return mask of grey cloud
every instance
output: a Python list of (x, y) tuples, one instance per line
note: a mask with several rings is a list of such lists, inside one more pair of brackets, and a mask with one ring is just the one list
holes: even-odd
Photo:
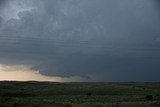
[(0, 7), (4, 5), (5, 5), (5, 3), (9, 0), (1, 0), (0, 3)]
[(0, 15), (0, 26), (2, 23), (3, 19)]
[[(0, 53), (1, 63), (6, 64), (29, 64), (33, 66), (33, 69), (40, 70), (40, 72), (46, 75), (67, 76), (82, 76), (90, 79), (90, 81), (138, 81), (159, 81), (159, 76), (160, 76), (158, 63), (160, 63), (160, 50), (159, 36), (160, 32), (159, 19), (159, 12), (156, 7), (155, 1), (145, 0), (113, 0), (61, 0), (32, 0), (24, 1), (14, 0), (13, 5), (20, 5), (24, 8), (29, 7), (32, 9), (25, 9), (17, 13), (18, 19), (13, 18), (6, 20), (0, 30)], [(5, 8), (10, 8), (6, 6)]]

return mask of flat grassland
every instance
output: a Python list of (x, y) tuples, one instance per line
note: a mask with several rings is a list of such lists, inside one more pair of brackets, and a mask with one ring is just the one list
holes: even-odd
[(12, 82), (2, 81), (4, 82), (0, 82), (0, 107), (160, 107), (160, 83), (140, 83), (136, 82), (116, 83), (107, 83), (103, 82), (91, 83), (66, 83), (44, 82), (36, 82), (32, 81), (28, 82)]

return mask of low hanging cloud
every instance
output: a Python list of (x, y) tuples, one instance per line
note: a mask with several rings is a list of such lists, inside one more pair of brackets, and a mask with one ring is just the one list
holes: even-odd
[(84, 81), (84, 79), (80, 77), (67, 77), (69, 78), (65, 77), (64, 78), (62, 77), (50, 76), (46, 76), (39, 73), (39, 71), (34, 71), (30, 69), (31, 68), (23, 65), (0, 65), (0, 81), (44, 81), (59, 82), (64, 82), (79, 81)]
[[(59, 78), (64, 77), (79, 77), (87, 81), (159, 81), (160, 59), (159, 55), (160, 53), (160, 44), (159, 40), (160, 36), (160, 17), (158, 5), (154, 1), (148, 0), (74, 0), (4, 0), (0, 0), (0, 64), (5, 65), (18, 65), (31, 66), (28, 70), (21, 73), (29, 73), (29, 75), (39, 76), (35, 78), (41, 78), (43, 77), (50, 80), (53, 77)], [(18, 72), (10, 72), (7, 74), (13, 74)], [(75, 78), (73, 81), (77, 81)]]

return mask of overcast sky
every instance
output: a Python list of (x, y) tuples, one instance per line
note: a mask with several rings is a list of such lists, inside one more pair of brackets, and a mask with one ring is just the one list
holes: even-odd
[[(20, 75), (25, 72), (35, 72), (39, 75), (51, 78), (53, 77), (60, 78), (65, 78), (63, 81), (82, 81), (160, 81), (160, 2), (157, 0), (0, 0), (0, 71), (1, 75), (7, 73), (7, 75), (14, 76), (13, 74)], [(18, 68), (21, 72), (17, 73)], [(2, 80), (1, 76), (0, 80)]]

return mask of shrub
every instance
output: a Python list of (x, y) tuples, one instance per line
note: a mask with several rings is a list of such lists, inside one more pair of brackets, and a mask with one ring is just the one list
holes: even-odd
[(144, 90), (146, 90), (146, 88), (141, 88)]
[(68, 102), (69, 103), (65, 103), (64, 102), (63, 107), (72, 107), (72, 104)]
[(12, 102), (13, 100), (13, 98), (9, 97), (4, 97), (0, 100), (3, 102)]
[(87, 93), (87, 96), (91, 96), (92, 94), (91, 93)]
[(151, 95), (146, 95), (145, 99), (148, 100), (153, 100), (153, 96)]

